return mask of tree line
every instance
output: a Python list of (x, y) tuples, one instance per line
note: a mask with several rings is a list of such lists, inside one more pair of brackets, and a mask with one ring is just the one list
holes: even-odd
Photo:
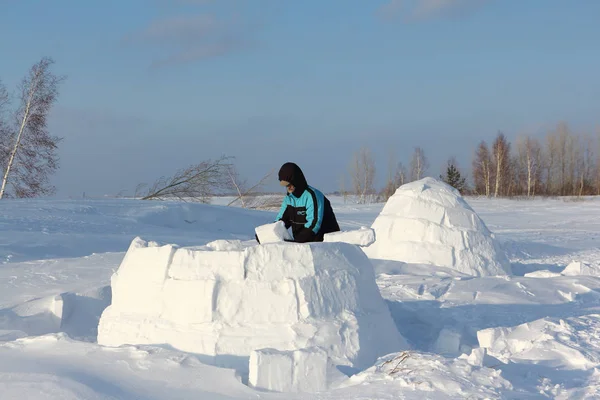
[[(461, 194), (491, 197), (578, 196), (591, 195), (600, 195), (600, 135), (596, 138), (590, 135), (576, 135), (565, 122), (560, 122), (556, 127), (549, 131), (543, 139), (533, 136), (519, 136), (514, 146), (503, 132), (498, 132), (491, 144), (482, 139), (474, 150), (472, 159), (469, 180), (469, 171), (460, 167), (454, 155), (448, 159), (443, 173), (436, 177), (456, 188)], [(343, 176), (339, 192), (345, 196), (353, 195), (359, 203), (385, 201), (403, 184), (434, 175), (429, 173), (430, 164), (422, 147), (415, 147), (408, 167), (390, 156), (384, 185), (379, 191), (375, 186), (375, 158), (368, 147), (362, 146), (354, 155), (349, 165), (348, 174)], [(346, 186), (349, 178), (350, 186)]]
[(514, 148), (501, 131), (490, 145), (482, 140), (476, 150), (472, 165), (473, 181), (472, 193), (490, 197), (511, 196), (579, 196), (600, 194), (600, 142), (591, 135), (580, 135), (573, 133), (566, 122), (561, 122), (542, 139), (525, 135), (518, 139)]

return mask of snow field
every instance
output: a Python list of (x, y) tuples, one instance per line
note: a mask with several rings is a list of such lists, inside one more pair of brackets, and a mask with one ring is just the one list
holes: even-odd
[(371, 226), (376, 233), (376, 241), (365, 249), (366, 254), (373, 259), (393, 260), (403, 262), (453, 268), (465, 274), (476, 276), (510, 275), (511, 271), (509, 262), (493, 235), (482, 220), (464, 200), (457, 190), (442, 182), (432, 178), (426, 178), (401, 186), (387, 202)]
[(110, 346), (129, 344), (167, 344), (181, 350), (213, 357), (215, 362), (248, 371), (248, 359), (254, 350), (265, 348), (290, 351), (316, 346), (322, 347), (334, 363), (360, 368), (371, 365), (379, 356), (406, 348), (406, 343), (397, 330), (377, 287), (372, 265), (359, 247), (345, 243), (314, 243), (310, 244), (280, 243), (258, 245), (236, 241), (218, 241), (193, 249), (147, 242), (137, 237), (131, 244), (119, 268), (111, 278), (112, 302), (101, 315), (98, 331), (98, 344)]
[[(513, 200), (468, 198), (469, 203), (493, 231), (511, 258), (513, 276), (475, 277), (447, 266), (372, 259), (378, 286), (400, 333), (411, 343), (411, 351), (387, 354), (364, 368), (343, 368), (339, 365), (327, 370), (327, 390), (302, 387), (297, 392), (269, 393), (246, 383), (240, 371), (208, 365), (233, 365), (240, 361), (267, 380), (273, 377), (268, 362), (248, 363), (255, 352), (269, 356), (269, 345), (254, 349), (249, 357), (209, 356), (178, 350), (165, 343), (107, 346), (95, 344), (99, 316), (110, 302), (110, 282), (135, 234), (166, 243), (204, 246), (175, 248), (167, 272), (181, 281), (210, 280), (224, 282), (223, 276), (238, 277), (239, 261), (232, 255), (228, 261), (218, 253), (240, 254), (255, 248), (254, 227), (272, 220), (273, 215), (210, 206), (110, 200), (94, 201), (6, 201), (6, 212), (0, 215), (0, 258), (0, 356), (0, 398), (71, 399), (85, 400), (182, 399), (345, 399), (552, 399), (563, 400), (600, 398), (598, 307), (600, 300), (600, 279), (596, 272), (600, 266), (600, 202), (596, 199), (568, 203), (560, 199)], [(347, 231), (371, 224), (381, 210), (381, 205), (354, 205), (332, 198), (341, 227)], [(162, 313), (184, 321), (197, 302), (184, 299), (184, 306)], [(289, 354), (311, 347), (327, 350), (326, 336), (321, 344), (273, 352)], [(198, 296), (199, 291), (183, 292), (172, 287), (173, 295)], [(204, 338), (195, 330), (189, 340)], [(257, 330), (256, 335), (280, 334)], [(230, 264), (230, 268), (220, 268), (218, 262)], [(149, 324), (156, 324), (158, 319), (147, 317)], [(255, 273), (271, 274), (256, 267)], [(293, 384), (293, 374), (284, 377)]]

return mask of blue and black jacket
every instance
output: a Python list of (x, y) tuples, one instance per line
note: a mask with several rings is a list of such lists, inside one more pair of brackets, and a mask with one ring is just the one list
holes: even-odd
[(284, 199), (280, 210), (276, 218), (276, 221), (282, 220), (285, 224), (286, 228), (292, 228), (293, 237), (295, 242), (308, 242), (323, 241), (324, 234), (339, 231), (340, 229), (329, 200), (325, 197), (323, 193), (308, 184), (301, 169), (295, 163), (286, 163), (281, 168), (279, 172), (279, 179), (283, 187), (292, 184), (295, 188), (294, 193), (287, 193)]

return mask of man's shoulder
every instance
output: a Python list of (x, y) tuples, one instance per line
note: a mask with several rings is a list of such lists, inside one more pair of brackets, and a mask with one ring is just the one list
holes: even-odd
[(325, 198), (325, 196), (323, 193), (323, 192), (316, 188), (309, 185), (308, 188), (307, 193), (309, 190), (312, 191), (317, 197), (318, 198)]

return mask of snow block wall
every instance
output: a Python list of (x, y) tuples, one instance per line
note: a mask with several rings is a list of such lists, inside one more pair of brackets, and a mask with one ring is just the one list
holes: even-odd
[(249, 356), (254, 350), (268, 348), (283, 351), (314, 347), (323, 348), (334, 363), (360, 368), (371, 365), (378, 356), (409, 347), (397, 330), (376, 284), (373, 268), (369, 260), (359, 247), (345, 243), (276, 243), (246, 246), (236, 241), (217, 241), (196, 249), (145, 242), (137, 237), (132, 243), (119, 268), (111, 277), (112, 303), (101, 315), (98, 332), (98, 344), (116, 346), (127, 344), (168, 344), (178, 349), (213, 357), (216, 362), (239, 360), (240, 364), (227, 364), (232, 367), (248, 369)]
[(407, 263), (426, 264), (452, 268), (466, 274), (477, 276), (510, 275), (511, 271), (508, 260), (496, 241), (493, 235), (475, 212), (465, 201), (456, 189), (438, 180), (429, 177), (400, 186), (387, 202), (372, 226), (376, 234), (376, 241), (370, 246), (363, 249), (370, 258), (401, 261)]

